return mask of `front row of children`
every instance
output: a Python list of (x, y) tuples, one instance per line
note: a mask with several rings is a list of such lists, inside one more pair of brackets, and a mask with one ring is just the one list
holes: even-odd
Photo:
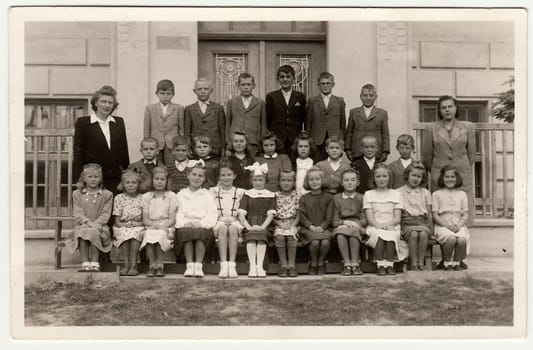
[[(207, 189), (202, 187), (206, 179), (207, 169), (203, 160), (189, 160), (186, 166), (188, 186), (177, 193), (168, 190), (169, 174), (165, 168), (155, 167), (152, 171), (153, 190), (143, 194), (138, 193), (141, 177), (136, 171), (128, 170), (123, 173), (121, 184), (123, 192), (113, 200), (111, 192), (102, 188), (102, 170), (98, 164), (86, 164), (83, 170), (78, 189), (73, 193), (74, 213), (76, 225), (67, 246), (73, 251), (79, 248), (82, 260), (81, 271), (99, 271), (99, 252), (110, 252), (113, 244), (121, 250), (125, 262), (120, 275), (137, 276), (137, 258), (139, 249), (145, 248), (149, 264), (147, 277), (164, 276), (163, 255), (174, 247), (178, 251), (182, 246), (186, 261), (185, 276), (203, 277), (203, 258), (209, 241), (216, 238), (220, 259), (220, 278), (237, 278), (235, 261), (239, 239), (244, 239), (250, 266), (248, 277), (265, 277), (264, 261), (268, 241), (273, 240), (279, 255), (281, 277), (296, 277), (295, 259), (298, 241), (307, 246), (311, 257), (309, 274), (325, 274), (325, 257), (335, 239), (345, 265), (341, 275), (362, 275), (360, 249), (362, 244), (373, 248), (378, 275), (394, 274), (393, 262), (404, 260), (409, 253), (411, 270), (422, 269), (428, 239), (432, 232), (442, 247), (445, 270), (459, 270), (467, 268), (463, 261), (468, 253), (469, 234), (465, 225), (468, 215), (466, 194), (458, 189), (462, 182), (457, 170), (451, 166), (442, 167), (439, 180), (440, 189), (431, 195), (424, 187), (426, 171), (421, 162), (414, 161), (405, 169), (404, 177), (406, 184), (398, 190), (391, 189), (392, 171), (383, 163), (377, 163), (373, 168), (371, 177), (372, 189), (362, 195), (355, 191), (361, 179), (357, 170), (349, 168), (342, 172), (340, 184), (342, 191), (334, 195), (323, 189), (326, 181), (324, 172), (315, 165), (305, 172), (304, 187), (307, 193), (301, 197), (295, 190), (296, 173), (289, 171), (281, 171), (278, 179), (279, 191), (273, 192), (265, 188), (269, 172), (268, 165), (255, 163), (245, 168), (250, 172), (251, 189), (247, 190), (234, 186), (237, 174), (231, 161), (222, 160), (218, 169), (219, 179), (217, 186)], [(114, 214), (114, 241), (106, 224)]]

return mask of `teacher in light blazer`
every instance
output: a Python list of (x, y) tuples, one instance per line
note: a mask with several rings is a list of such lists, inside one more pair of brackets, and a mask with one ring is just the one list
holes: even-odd
[(457, 120), (458, 112), (456, 98), (446, 95), (440, 97), (438, 101), (438, 113), (440, 120), (431, 124), (429, 128), (424, 131), (423, 138), (422, 156), (424, 165), (431, 173), (431, 188), (432, 192), (438, 189), (437, 183), (441, 168), (446, 165), (450, 164), (456, 167), (462, 177), (463, 183), (462, 190), (466, 192), (468, 198), (469, 216), (468, 224), (472, 224), (475, 209), (474, 204), (473, 179), (473, 166), (476, 148), (474, 127), (472, 123), (464, 121)]
[(84, 165), (88, 163), (97, 163), (102, 167), (103, 181), (104, 187), (115, 194), (118, 192), (117, 187), (121, 179), (121, 172), (127, 168), (129, 164), (128, 148), (124, 120), (120, 117), (111, 115), (118, 105), (115, 89), (110, 86), (104, 86), (94, 93), (90, 101), (93, 112), (88, 116), (78, 118), (75, 123), (73, 169), (73, 181), (77, 182)]

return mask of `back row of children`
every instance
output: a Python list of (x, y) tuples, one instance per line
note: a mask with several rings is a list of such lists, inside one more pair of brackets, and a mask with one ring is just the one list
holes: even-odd
[[(468, 217), (466, 194), (458, 189), (461, 185), (459, 173), (452, 167), (443, 167), (439, 182), (440, 190), (431, 195), (424, 187), (426, 172), (421, 162), (411, 161), (401, 176), (406, 183), (397, 191), (391, 188), (396, 177), (388, 166), (375, 160), (367, 177), (363, 177), (363, 171), (347, 166), (341, 169), (343, 140), (334, 136), (325, 141), (328, 160), (319, 162), (308, 169), (292, 171), (290, 161), (287, 166), (271, 166), (268, 160), (282, 159), (274, 156), (277, 139), (275, 135), (262, 139), (265, 156), (249, 165), (243, 165), (239, 156), (247, 157), (247, 134), (235, 132), (232, 138), (233, 155), (210, 167), (206, 166), (210, 145), (208, 137), (194, 138), (197, 160), (187, 159), (188, 141), (176, 136), (173, 143), (174, 164), (168, 167), (154, 166), (146, 177), (140, 169), (150, 167), (158, 152), (158, 141), (147, 137), (141, 144), (142, 161), (135, 163), (122, 176), (122, 193), (113, 200), (111, 193), (101, 187), (101, 168), (95, 164), (85, 165), (80, 184), (80, 190), (74, 192), (74, 215), (78, 222), (68, 246), (73, 251), (79, 247), (82, 258), (82, 271), (98, 271), (98, 252), (108, 252), (113, 244), (121, 249), (125, 262), (121, 275), (137, 275), (137, 252), (145, 246), (149, 264), (148, 276), (164, 276), (163, 255), (174, 247), (177, 255), (183, 249), (187, 265), (185, 276), (203, 276), (202, 262), (209, 242), (216, 237), (221, 265), (219, 276), (223, 278), (237, 277), (235, 261), (239, 237), (244, 240), (250, 265), (249, 277), (265, 277), (266, 273), (263, 267), (268, 241), (273, 240), (279, 255), (281, 277), (296, 276), (295, 261), (298, 240), (308, 247), (311, 259), (309, 274), (323, 274), (331, 239), (335, 239), (344, 262), (343, 275), (361, 275), (359, 249), (364, 244), (373, 248), (379, 275), (394, 274), (393, 261), (405, 259), (410, 254), (411, 269), (421, 269), (429, 235), (434, 232), (437, 240), (443, 247), (444, 267), (448, 270), (467, 268), (463, 261), (467, 253), (469, 235), (465, 223)], [(374, 136), (364, 136), (362, 142), (363, 162), (376, 157), (377, 142)], [(312, 139), (301, 135), (295, 145), (300, 159), (307, 160), (313, 145)], [(112, 213), (115, 217), (113, 241), (106, 224)], [(407, 140), (412, 152), (412, 137), (401, 135), (398, 148)], [(211, 170), (217, 179), (214, 187), (208, 184)], [(303, 189), (297, 190), (297, 182), (303, 177)]]
[(378, 161), (385, 161), (390, 152), (389, 142), (388, 116), (386, 111), (373, 105), (377, 98), (376, 88), (369, 83), (362, 87), (360, 97), (363, 105), (350, 111), (347, 126), (345, 112), (346, 106), (343, 98), (332, 94), (335, 83), (333, 75), (327, 72), (321, 73), (318, 78), (320, 94), (307, 100), (304, 94), (293, 89), (295, 78), (295, 70), (289, 65), (284, 65), (277, 70), (277, 79), (281, 89), (267, 93), (265, 101), (254, 96), (255, 81), (253, 76), (248, 73), (239, 74), (237, 85), (240, 94), (227, 102), (225, 113), (223, 106), (209, 99), (213, 89), (210, 81), (203, 77), (196, 81), (193, 91), (197, 97), (197, 101), (185, 107), (171, 102), (174, 95), (174, 86), (171, 80), (162, 80), (157, 85), (156, 92), (159, 102), (147, 106), (145, 110), (144, 125), (144, 137), (154, 137), (159, 143), (159, 160), (170, 166), (173, 162), (172, 153), (172, 139), (176, 136), (183, 136), (192, 144), (194, 136), (202, 135), (209, 136), (211, 144), (210, 157), (218, 160), (222, 155), (231, 156), (232, 136), (237, 130), (246, 133), (248, 140), (248, 150), (254, 156), (261, 153), (261, 139), (268, 130), (277, 136), (280, 143), (277, 153), (290, 155), (294, 140), (304, 128), (318, 149), (313, 156), (314, 161), (326, 160), (326, 140), (333, 136), (344, 138), (346, 155), (351, 161), (363, 158), (360, 145), (363, 135), (375, 135), (378, 147)]

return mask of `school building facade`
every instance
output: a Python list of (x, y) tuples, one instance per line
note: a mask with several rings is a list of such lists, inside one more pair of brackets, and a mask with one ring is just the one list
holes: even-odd
[[(248, 71), (256, 77), (255, 95), (264, 99), (267, 92), (278, 88), (275, 79), (277, 68), (283, 64), (291, 64), (297, 72), (295, 88), (309, 95), (319, 94), (316, 79), (319, 73), (327, 70), (335, 76), (334, 95), (344, 96), (348, 110), (360, 105), (359, 92), (362, 84), (371, 83), (377, 87), (378, 95), (377, 105), (389, 112), (390, 139), (393, 146), (398, 135), (408, 133), (420, 139), (423, 122), (437, 121), (436, 102), (440, 95), (449, 94), (457, 97), (462, 111), (461, 118), (476, 123), (478, 149), (475, 167), (476, 219), (490, 219), (492, 229), (502, 224), (512, 227), (513, 207), (513, 126), (492, 119), (488, 114), (497, 93), (509, 89), (504, 83), (514, 75), (514, 31), (512, 22), (402, 22), (398, 21), (330, 22), (198, 22), (82, 22), (27, 22), (25, 28), (25, 129), (27, 134), (26, 161), (26, 216), (53, 214), (68, 215), (70, 200), (68, 160), (72, 147), (71, 136), (75, 118), (88, 114), (90, 96), (104, 84), (117, 88), (119, 106), (115, 114), (125, 118), (131, 161), (139, 159), (138, 145), (143, 133), (143, 112), (147, 104), (156, 102), (155, 87), (158, 81), (165, 78), (173, 80), (176, 88), (174, 102), (187, 106), (196, 100), (191, 88), (199, 76), (211, 78), (214, 88), (212, 100), (223, 103), (237, 93), (235, 83), (239, 72)], [(26, 220), (27, 232), (51, 228), (49, 222)], [(42, 130), (57, 131), (62, 135), (52, 141)], [(398, 155), (394, 149), (388, 161), (396, 159)]]

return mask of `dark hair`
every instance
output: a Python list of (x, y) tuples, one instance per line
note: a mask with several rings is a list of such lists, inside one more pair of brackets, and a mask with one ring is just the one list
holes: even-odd
[(443, 178), (446, 172), (452, 170), (454, 171), (456, 178), (456, 183), (454, 187), (454, 188), (458, 188), (462, 187), (463, 183), (462, 177), (461, 176), (457, 168), (451, 164), (447, 165), (446, 165), (442, 168), (441, 169), (437, 184), (439, 188), (445, 188)]
[(271, 131), (266, 131), (263, 136), (261, 140), (261, 148), (263, 151), (264, 154), (263, 143), (264, 141), (269, 140), (274, 140), (275, 144), (275, 151), (277, 152), (281, 147), (281, 143), (279, 139), (276, 134)]
[(116, 97), (117, 93), (115, 89), (109, 85), (105, 85), (95, 92), (91, 98), (90, 101), (92, 109), (96, 112), (97, 108), (96, 104), (101, 97), (104, 96), (109, 96), (113, 98), (114, 102), (113, 109), (112, 107), (111, 113), (117, 108), (119, 104), (117, 101)]
[(396, 147), (397, 149), (401, 144), (408, 145), (412, 146), (414, 150), (415, 144), (414, 139), (411, 135), (407, 134), (402, 134), (397, 138), (397, 142)]
[(318, 77), (317, 81), (318, 81), (319, 84), (321, 79), (331, 79), (334, 84), (334, 77), (331, 73), (327, 72), (321, 72)]
[(231, 170), (235, 175), (236, 173), (235, 168), (232, 162), (227, 157), (223, 157), (222, 159), (221, 157), (218, 167), (218, 171), (220, 175), (220, 170), (223, 168), (227, 168)]
[[(361, 179), (360, 173), (357, 169), (353, 168), (348, 168), (342, 172), (340, 178), (341, 180), (339, 186), (339, 191), (342, 192), (344, 191), (344, 188), (342, 184), (343, 179), (345, 174), (356, 174), (358, 180), (360, 183)], [(356, 188), (357, 189), (358, 185)]]
[(279, 67), (277, 71), (277, 75), (275, 76), (279, 77), (280, 73), (291, 74), (294, 79), (295, 75), (295, 71), (293, 67), (289, 65), (283, 65)]
[(386, 169), (389, 175), (389, 180), (387, 186), (390, 190), (392, 188), (393, 184), (393, 174), (388, 165), (382, 162), (380, 163), (376, 163), (373, 168), (371, 172), (370, 180), (369, 182), (372, 188), (377, 188), (377, 187), (374, 176), (375, 176), (375, 172), (379, 169)]
[(210, 147), (211, 143), (211, 140), (209, 136), (207, 135), (195, 135), (193, 138), (193, 147), (195, 146), (197, 142), (203, 143), (207, 143)]
[(175, 149), (177, 146), (186, 145), (188, 149), (189, 147), (189, 141), (183, 136), (174, 136), (172, 140), (173, 149)]
[(298, 157), (298, 144), (299, 142), (304, 140), (309, 142), (310, 148), (309, 156), (310, 158), (314, 158), (314, 156), (317, 150), (316, 146), (314, 142), (314, 139), (310, 137), (309, 133), (305, 131), (302, 131), (296, 138), (292, 146), (291, 147), (293, 154), (293, 159), (297, 159)]
[(440, 111), (441, 107), (441, 103), (444, 101), (451, 100), (453, 101), (456, 108), (456, 111), (455, 118), (458, 118), (459, 114), (459, 109), (457, 103), (457, 99), (456, 101), (455, 97), (448, 95), (444, 95), (440, 97), (439, 96), (437, 111), (439, 119), (441, 119), (443, 118)]
[(412, 161), (407, 167), (404, 171), (403, 176), (404, 179), (407, 183), (409, 175), (412, 170), (418, 170), (422, 171), (423, 177), (420, 186), (425, 186), (427, 182), (427, 172), (425, 167), (422, 162), (418, 161)]
[(173, 94), (175, 90), (174, 85), (172, 81), (167, 79), (163, 79), (157, 83), (156, 89), (156, 93), (158, 93), (160, 91), (164, 91), (171, 90)]
[(231, 141), (229, 144), (229, 149), (232, 153), (234, 152), (233, 145), (233, 140), (236, 134), (237, 135), (242, 136), (245, 138), (246, 144), (245, 153), (249, 154), (248, 146), (249, 144), (249, 140), (247, 135), (245, 131), (239, 129), (239, 130), (234, 131), (231, 136)]
[(255, 81), (254, 76), (247, 72), (242, 72), (238, 77), (237, 84), (240, 84), (241, 80), (244, 79), (252, 79), (252, 83), (256, 84), (255, 83)]

